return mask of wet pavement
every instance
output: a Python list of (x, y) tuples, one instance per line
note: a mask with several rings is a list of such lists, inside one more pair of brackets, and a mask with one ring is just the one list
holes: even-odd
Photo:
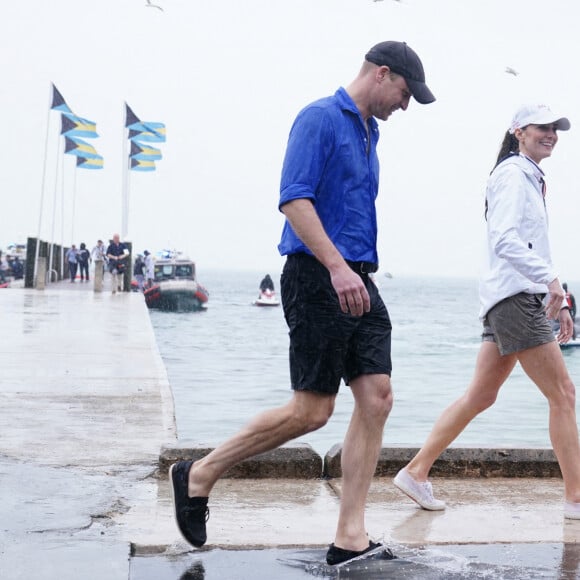
[(446, 512), (423, 512), (393, 487), (390, 478), (376, 478), (372, 483), (367, 512), (368, 534), (392, 547), (399, 558), (392, 561), (364, 561), (335, 570), (324, 565), (326, 546), (333, 538), (341, 492), (341, 479), (221, 479), (211, 496), (207, 549), (192, 551), (179, 535), (174, 523), (167, 478), (156, 474), (161, 446), (177, 441), (171, 393), (143, 299), (139, 294), (98, 294), (73, 286), (51, 285), (46, 291), (11, 289), (0, 292), (0, 308), (3, 330), (0, 336), (0, 456), (0, 579), (93, 580), (206, 580), (324, 578), (509, 578), (580, 578), (580, 521), (564, 521), (562, 514), (563, 484), (559, 478), (512, 478), (434, 479), (435, 492), (449, 504)]
[(473, 580), (485, 578), (496, 580), (552, 579), (565, 580), (574, 580), (580, 577), (580, 544), (478, 544), (474, 545), (452, 545), (411, 548), (403, 546), (393, 546), (398, 559), (360, 561), (337, 569), (324, 564), (325, 549), (282, 550), (277, 549), (246, 551), (213, 550), (174, 557), (146, 557), (134, 558), (131, 563), (131, 580), (268, 580), (304, 580), (310, 578), (374, 580), (392, 579), (437, 580)]
[(88, 579), (127, 580), (129, 573), (130, 532), (114, 523), (117, 517), (148, 501), (151, 475), (156, 469), (161, 445), (176, 438), (173, 403), (165, 368), (158, 352), (143, 296), (129, 294), (93, 293), (91, 284), (55, 284), (43, 291), (12, 288), (0, 291), (1, 330), (0, 337), (0, 470), (0, 579)]

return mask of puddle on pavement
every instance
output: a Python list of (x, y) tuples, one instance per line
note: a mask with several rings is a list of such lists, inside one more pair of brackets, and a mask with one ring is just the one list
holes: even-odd
[(468, 580), (491, 579), (495, 580), (548, 579), (571, 580), (580, 578), (580, 544), (471, 544), (417, 548), (390, 545), (399, 558), (393, 560), (360, 561), (338, 569), (328, 566), (324, 563), (325, 549), (206, 550), (174, 556), (136, 556), (132, 558), (130, 580), (293, 580), (313, 578), (325, 579), (382, 580), (390, 578), (421, 580)]

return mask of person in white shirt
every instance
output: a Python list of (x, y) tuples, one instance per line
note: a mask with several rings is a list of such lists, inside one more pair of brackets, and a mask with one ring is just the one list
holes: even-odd
[(105, 261), (106, 257), (106, 248), (102, 240), (99, 239), (96, 245), (92, 248), (91, 253), (91, 258), (95, 261)]
[[(575, 409), (575, 388), (566, 368), (558, 343), (568, 341), (572, 337), (573, 325), (558, 275), (552, 264), (548, 239), (548, 220), (546, 210), (546, 185), (543, 172), (539, 166), (542, 160), (550, 156), (558, 140), (558, 130), (569, 130), (570, 124), (567, 118), (556, 116), (546, 105), (525, 105), (517, 111), (502, 144), (496, 165), (489, 178), (486, 193), (486, 209), (488, 258), (480, 284), (480, 318), (483, 323), (482, 341), (473, 378), (466, 392), (443, 412), (420, 451), (395, 477), (393, 484), (426, 510), (443, 510), (445, 502), (434, 498), (428, 475), (434, 462), (476, 416), (494, 403), (500, 389), (518, 362), (548, 400), (550, 437), (563, 476), (565, 489), (564, 517), (571, 519), (580, 519), (580, 449)], [(560, 331), (556, 341), (549, 318), (560, 321)]]
[(91, 253), (91, 257), (95, 264), (95, 269), (101, 267), (104, 275), (106, 260), (106, 248), (102, 240), (99, 239), (96, 245), (92, 248)]
[(6, 275), (8, 268), (8, 263), (6, 258), (2, 253), (0, 250), (0, 283), (4, 284), (5, 282), (6, 284)]
[(150, 288), (153, 284), (155, 276), (154, 270), (155, 264), (153, 257), (148, 250), (145, 250), (144, 253), (145, 276), (146, 282), (146, 287)]

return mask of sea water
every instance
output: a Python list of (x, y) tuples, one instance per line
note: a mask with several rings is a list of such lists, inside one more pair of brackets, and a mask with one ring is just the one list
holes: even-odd
[[(179, 439), (214, 446), (235, 433), (257, 413), (284, 404), (291, 396), (288, 365), (288, 334), (281, 307), (253, 307), (263, 272), (199, 271), (199, 280), (211, 292), (207, 312), (173, 313), (149, 311), (161, 354), (166, 366), (173, 393)], [(378, 272), (376, 280), (392, 320), (392, 380), (395, 402), (384, 433), (383, 445), (421, 446), (442, 410), (463, 393), (471, 378), (480, 343), (481, 327), (478, 317), (477, 280), (451, 279), (388, 278)], [(518, 365), (501, 390), (496, 404), (473, 421), (453, 445), (466, 446), (549, 446), (547, 401)], [(334, 415), (324, 428), (300, 438), (322, 455), (344, 438), (354, 403), (349, 388), (341, 384)], [(580, 385), (580, 352), (579, 348), (564, 350), (564, 358), (574, 381)], [(270, 273), (279, 291), (279, 274)], [(580, 285), (569, 282), (572, 291)]]

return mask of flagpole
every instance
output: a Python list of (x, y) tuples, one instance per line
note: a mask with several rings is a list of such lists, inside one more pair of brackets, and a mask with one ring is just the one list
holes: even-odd
[(74, 243), (75, 218), (76, 216), (76, 206), (77, 186), (76, 188), (77, 180), (77, 172), (76, 159), (75, 161), (75, 166), (73, 176), (72, 199), (72, 212), (71, 235), (71, 244)]
[[(129, 221), (130, 199), (131, 173), (130, 168), (130, 159), (127, 151), (125, 163), (126, 161), (126, 220), (125, 227), (126, 231), (125, 234), (125, 238), (129, 233)], [(125, 140), (128, 142), (128, 139)]]
[(61, 279), (64, 279), (64, 258), (65, 236), (65, 192), (64, 185), (61, 189), (61, 228), (60, 237), (61, 241), (60, 264), (60, 269)]
[(49, 281), (52, 282), (52, 269), (53, 262), (54, 244), (56, 221), (57, 198), (58, 192), (59, 173), (61, 173), (61, 187), (64, 192), (64, 180), (63, 171), (64, 153), (60, 156), (58, 156), (60, 152), (60, 147), (58, 147), (57, 162), (55, 177), (53, 200), (53, 206), (50, 249), (49, 256), (49, 262), (46, 270), (49, 275)]
[(40, 245), (40, 241), (42, 222), (42, 218), (44, 207), (44, 197), (47, 165), (48, 147), (50, 123), (50, 119), (52, 96), (52, 82), (49, 91), (49, 104), (47, 116), (47, 120), (45, 140), (44, 154), (43, 169), (41, 187), (40, 206), (35, 253), (34, 267), (33, 280), (33, 284), (36, 285), (36, 280)]
[(122, 195), (121, 236), (121, 240), (125, 240), (127, 234), (128, 222), (128, 189), (127, 191), (128, 183), (127, 177), (128, 169), (128, 152), (127, 148), (128, 134), (128, 129), (126, 128), (127, 116), (127, 104), (125, 101), (124, 116), (125, 121), (122, 133), (123, 137), (122, 150)]

